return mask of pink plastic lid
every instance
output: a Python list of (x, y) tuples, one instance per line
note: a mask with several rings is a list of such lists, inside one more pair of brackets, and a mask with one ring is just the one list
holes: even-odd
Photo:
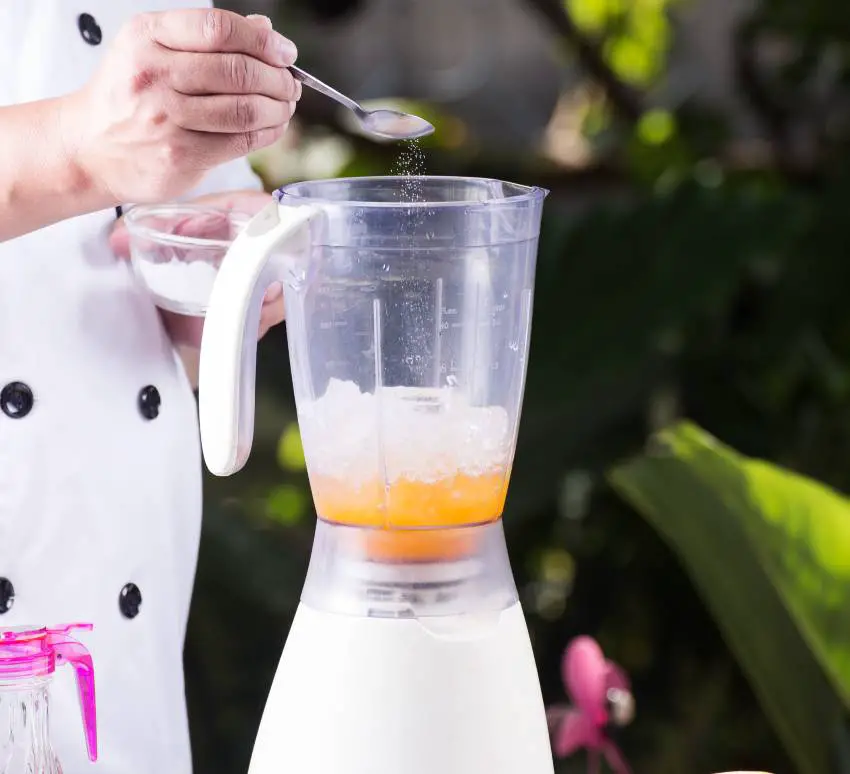
[(69, 635), (70, 631), (76, 629), (89, 630), (93, 628), (91, 624), (75, 623), (53, 628), (39, 628), (23, 627), (0, 630), (0, 680), (13, 680), (20, 681), (52, 675), (57, 665), (68, 664), (74, 668), (78, 688), (88, 756), (91, 761), (97, 761), (97, 739), (94, 673), (92, 659), (84, 645)]

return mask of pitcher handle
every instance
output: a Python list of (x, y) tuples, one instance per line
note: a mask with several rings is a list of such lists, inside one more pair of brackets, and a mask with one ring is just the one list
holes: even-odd
[(86, 747), (89, 760), (93, 762), (97, 760), (98, 754), (96, 703), (93, 661), (86, 647), (67, 633), (71, 628), (92, 629), (92, 624), (75, 624), (48, 631), (47, 642), (53, 651), (57, 660), (57, 664), (68, 664), (74, 669), (80, 703), (85, 735)]
[(253, 441), (257, 338), (263, 297), (269, 285), (280, 277), (268, 261), (278, 248), (306, 234), (310, 221), (321, 212), (314, 206), (283, 207), (274, 201), (260, 211), (237, 236), (221, 263), (212, 291), (204, 323), (199, 364), (199, 412), (201, 443), (207, 468), (216, 476), (227, 476), (240, 470), (248, 459)]

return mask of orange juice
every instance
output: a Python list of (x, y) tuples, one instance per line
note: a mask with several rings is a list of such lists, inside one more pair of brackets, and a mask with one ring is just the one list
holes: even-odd
[(350, 531), (357, 551), (364, 549), (371, 558), (392, 561), (430, 561), (457, 557), (471, 550), (470, 542), (478, 532), (472, 527), (497, 521), (503, 512), (513, 447), (513, 423), (508, 409), (500, 405), (473, 405), (465, 391), (451, 387), (384, 386), (378, 392), (363, 392), (356, 382), (330, 378), (323, 396), (299, 406), (299, 424), (316, 510), (321, 520), (366, 529)]
[(420, 561), (457, 558), (470, 550), (473, 531), (462, 528), (496, 521), (502, 515), (507, 489), (508, 477), (504, 472), (473, 475), (461, 473), (432, 481), (423, 481), (400, 477), (386, 485), (376, 479), (361, 486), (328, 476), (311, 475), (311, 486), (318, 515), (324, 520), (346, 525), (376, 528), (368, 534), (366, 550), (375, 559)]

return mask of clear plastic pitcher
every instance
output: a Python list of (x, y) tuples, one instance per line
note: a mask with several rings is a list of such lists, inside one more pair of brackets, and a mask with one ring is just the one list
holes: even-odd
[(75, 670), (83, 720), (84, 736), (89, 759), (94, 762), (97, 758), (97, 740), (94, 671), (91, 657), (84, 645), (68, 634), (75, 629), (92, 629), (91, 624), (72, 624), (55, 628), (38, 628), (0, 629), (0, 714), (6, 726), (0, 725), (0, 774), (61, 774), (62, 767), (50, 743), (49, 718), (49, 691), (56, 667), (65, 663)]
[[(205, 326), (200, 378), (201, 431), (206, 462), (212, 472), (223, 476), (241, 468), (249, 454), (253, 429), (255, 337), (262, 293), (272, 281), (283, 282), (287, 331), (299, 425), (317, 513), (323, 521), (393, 531), (391, 542), (379, 533), (373, 536), (375, 551), (430, 554), (447, 550), (445, 529), (490, 523), (501, 517), (511, 469), (525, 381), (538, 233), (545, 190), (492, 180), (439, 177), (330, 179), (289, 185), (276, 193), (276, 202), (254, 219), (236, 239), (223, 263), (212, 294)], [(427, 529), (444, 532), (401, 538), (398, 532)], [(462, 545), (462, 533), (454, 532), (455, 543)]]

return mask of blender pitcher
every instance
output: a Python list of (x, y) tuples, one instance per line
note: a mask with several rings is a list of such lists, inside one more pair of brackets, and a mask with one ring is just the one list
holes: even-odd
[(289, 185), (238, 234), (222, 263), (209, 302), (201, 350), (199, 407), (204, 457), (212, 474), (228, 475), (242, 468), (249, 455), (253, 430), (256, 336), (263, 293), (273, 281), (283, 284), (289, 351), (297, 414), (318, 521), (306, 583), (265, 710), (251, 764), (251, 773), (352, 774), (471, 774), (550, 774), (552, 765), (546, 720), (527, 630), (507, 556), (501, 519), (514, 453), (526, 373), (537, 244), (544, 190), (493, 180), (441, 177), (387, 177), (326, 180)]
[(85, 646), (68, 633), (74, 629), (91, 630), (91, 624), (71, 624), (55, 628), (34, 628), (0, 629), (0, 717), (5, 717), (9, 728), (5, 731), (0, 727), (0, 774), (61, 774), (63, 768), (51, 746), (49, 728), (49, 689), (57, 665), (68, 664), (75, 670), (83, 721), (85, 742), (89, 759), (95, 762), (97, 758), (97, 740), (94, 676), (92, 660)]

